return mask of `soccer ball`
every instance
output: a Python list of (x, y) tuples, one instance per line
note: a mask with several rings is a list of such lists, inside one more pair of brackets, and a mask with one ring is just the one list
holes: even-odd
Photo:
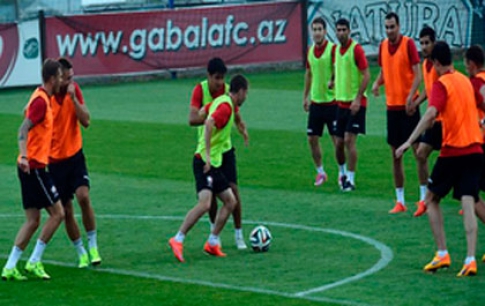
[(272, 237), (272, 236), (269, 230), (264, 226), (260, 225), (256, 227), (255, 227), (250, 234), (250, 241), (252, 248), (255, 252), (267, 252), (269, 249), (271, 243)]

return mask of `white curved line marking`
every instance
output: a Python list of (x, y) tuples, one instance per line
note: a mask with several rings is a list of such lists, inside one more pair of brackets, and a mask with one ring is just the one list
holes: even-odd
[[(265, 221), (259, 221), (245, 220), (245, 224), (262, 224), (280, 227), (333, 234), (355, 239), (371, 245), (381, 252), (381, 257), (379, 261), (369, 269), (365, 271), (338, 281), (314, 288), (294, 293), (290, 293), (251, 287), (243, 287), (205, 281), (171, 277), (143, 272), (106, 268), (96, 268), (96, 270), (113, 274), (117, 274), (175, 282), (202, 285), (210, 287), (221, 288), (233, 290), (275, 295), (292, 298), (299, 298), (316, 301), (335, 303), (343, 305), (359, 306), (368, 305), (352, 301), (338, 300), (322, 297), (314, 297), (306, 296), (314, 293), (321, 292), (356, 281), (377, 272), (387, 266), (393, 258), (393, 253), (391, 249), (382, 243), (371, 238), (348, 232), (338, 230), (313, 227), (302, 225)], [(167, 216), (144, 216), (122, 215), (111, 215), (97, 215), (96, 217), (102, 219), (126, 219), (149, 220), (169, 220), (174, 221), (183, 220), (185, 217)], [(56, 265), (68, 267), (75, 267), (75, 265), (56, 261), (45, 260), (44, 262)], [(9, 214), (0, 214), (0, 218), (19, 217), (23, 217), (23, 215)]]
[[(298, 297), (291, 293), (269, 290), (253, 287), (249, 287), (235, 286), (222, 283), (217, 283), (199, 280), (192, 280), (184, 278), (169, 277), (161, 275), (143, 272), (108, 268), (104, 268), (96, 267), (91, 270), (112, 274), (129, 276), (171, 282), (199, 285), (215, 288), (219, 288), (243, 292), (251, 292), (279, 296), (289, 298), (295, 298), (309, 300), (313, 301), (330, 303), (342, 305), (357, 306), (371, 306), (368, 304), (347, 300), (341, 300), (322, 297), (305, 297), (307, 296)], [(51, 260), (43, 260), (44, 263), (59, 266), (76, 268), (76, 264), (62, 262)]]

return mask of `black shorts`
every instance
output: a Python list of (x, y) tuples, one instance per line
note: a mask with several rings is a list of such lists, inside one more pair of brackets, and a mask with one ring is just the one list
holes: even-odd
[[(480, 181), (479, 185), (479, 189), (482, 191), (485, 191), (485, 154), (484, 157), (484, 161), (482, 169)], [(482, 150), (484, 150), (484, 155), (485, 153), (485, 144), (482, 145)]]
[(422, 137), (421, 138), (421, 142), (425, 143), (429, 145), (435, 150), (439, 150), (441, 149), (442, 137), (442, 126), (441, 122), (435, 122), (432, 127), (425, 131)]
[(49, 173), (46, 172), (45, 168), (41, 169), (30, 169), (30, 175), (24, 172), (17, 167), (18, 176), (20, 181), (23, 207), (25, 209), (38, 209), (38, 210), (52, 206), (59, 200), (59, 195)]
[(343, 138), (346, 132), (354, 134), (365, 134), (366, 130), (366, 124), (365, 126), (366, 118), (366, 107), (360, 107), (359, 111), (355, 115), (351, 115), (351, 109), (347, 108), (338, 107), (337, 116), (337, 120), (335, 134), (338, 137)]
[[(417, 125), (420, 119), (419, 108), (413, 115), (409, 116), (407, 115), (405, 110), (387, 110), (387, 142), (391, 147), (397, 148), (403, 144), (409, 137), (412, 133), (414, 129)], [(418, 143), (421, 140), (417, 140)]]
[(232, 183), (237, 184), (237, 171), (236, 160), (235, 149), (233, 146), (229, 151), (225, 152), (222, 157), (223, 157), (222, 164), (220, 168), (223, 174), (229, 183)]
[(82, 149), (73, 156), (65, 160), (58, 162), (49, 164), (49, 172), (55, 184), (59, 191), (61, 201), (64, 206), (68, 201), (73, 199), (74, 194), (79, 187), (84, 186), (90, 187), (90, 181), (84, 155)]
[(196, 184), (196, 188), (197, 194), (201, 191), (205, 189), (211, 190), (214, 194), (218, 194), (227, 189), (230, 188), (228, 181), (222, 172), (220, 167), (218, 168), (211, 167), (211, 170), (205, 174), (203, 170), (205, 163), (199, 156), (194, 156), (193, 161), (193, 171), (195, 179)]
[(469, 154), (469, 155), (449, 157), (438, 157), (429, 180), (428, 189), (441, 198), (445, 197), (453, 187), (453, 198), (460, 200), (462, 196), (474, 196), (475, 202), (478, 200), (479, 190), (479, 183), (482, 171), (484, 158), (482, 154)]
[(335, 135), (335, 128), (337, 117), (337, 111), (338, 105), (335, 103), (311, 103), (310, 105), (307, 126), (307, 136), (322, 136), (323, 134), (324, 127), (326, 124), (330, 135)]

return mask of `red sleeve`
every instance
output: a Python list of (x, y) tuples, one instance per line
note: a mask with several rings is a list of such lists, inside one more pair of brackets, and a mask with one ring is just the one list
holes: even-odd
[(81, 89), (80, 88), (78, 84), (76, 83), (74, 83), (75, 89), (75, 93), (76, 97), (81, 105), (84, 105), (84, 100)]
[(203, 103), (202, 102), (203, 93), (202, 92), (202, 86), (199, 84), (197, 84), (194, 88), (192, 94), (190, 105), (191, 106), (196, 108), (199, 109), (201, 108)]
[(207, 115), (209, 112), (209, 110), (212, 104), (212, 102), (209, 103), (204, 106), (204, 109)]
[(47, 107), (46, 103), (44, 99), (40, 97), (38, 97), (29, 105), (28, 112), (28, 116), (27, 118), (35, 125), (43, 121), (44, 118), (46, 113)]
[(379, 46), (378, 57), (378, 64), (381, 68), (382, 66), (382, 61), (381, 57), (382, 49), (382, 42)]
[(409, 38), (408, 43), (408, 50), (409, 58), (411, 65), (415, 65), (420, 63), (420, 59), (418, 51), (416, 46), (413, 40)]
[(476, 98), (477, 107), (481, 107), (479, 106), (484, 103), (483, 98), (481, 94), (480, 93), (481, 88), (485, 85), (485, 82), (482, 80), (478, 78), (474, 77), (473, 76), (470, 80), (472, 84), (474, 90), (475, 100)]
[(447, 91), (445, 87), (441, 82), (437, 81), (433, 84), (431, 92), (431, 96), (429, 99), (429, 106), (433, 106), (437, 109), (439, 113), (442, 112), (446, 105), (447, 99)]
[(368, 67), (368, 62), (363, 49), (361, 45), (357, 44), (354, 51), (354, 55), (356, 64), (361, 71), (367, 69)]
[(232, 110), (229, 104), (228, 103), (224, 103), (220, 105), (219, 105), (211, 117), (214, 119), (216, 128), (221, 129), (225, 127), (229, 120), (231, 115)]

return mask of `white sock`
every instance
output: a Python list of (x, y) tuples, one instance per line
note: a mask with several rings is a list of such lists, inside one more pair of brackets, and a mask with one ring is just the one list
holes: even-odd
[(424, 201), (425, 199), (426, 194), (427, 190), (427, 185), (420, 185), (420, 201)]
[(211, 246), (214, 246), (219, 244), (219, 237), (217, 235), (211, 234), (210, 233), (208, 241)]
[(339, 171), (339, 175), (341, 176), (346, 175), (346, 163), (345, 163), (341, 165), (338, 165)]
[(238, 229), (235, 229), (235, 238), (238, 239), (242, 239), (243, 237), (243, 233), (242, 228)]
[(469, 264), (473, 261), (475, 261), (475, 256), (467, 256), (465, 260), (465, 264)]
[(400, 188), (396, 188), (396, 195), (397, 201), (401, 203), (405, 206), (404, 195), (404, 188), (402, 187)]
[(73, 245), (74, 245), (79, 256), (81, 256), (87, 253), (85, 247), (84, 249), (83, 243), (81, 238), (77, 239), (78, 240), (73, 241)]
[(323, 165), (316, 168), (318, 174), (324, 174), (325, 172), (323, 166)]
[(45, 244), (42, 240), (38, 239), (35, 246), (34, 251), (33, 251), (29, 260), (30, 263), (36, 263), (40, 261), (41, 261), (43, 253), (46, 247), (46, 242)]
[(88, 242), (89, 249), (93, 248), (97, 248), (97, 234), (96, 230), (91, 231), (87, 232)]
[(183, 243), (185, 238), (185, 234), (183, 234), (183, 233), (179, 231), (179, 233), (178, 231), (175, 237), (174, 236), (175, 241), (180, 242), (178, 243)]
[(14, 245), (9, 255), (7, 262), (5, 266), (6, 269), (11, 269), (15, 268), (17, 263), (21, 256), (23, 252), (21, 249)]
[(348, 171), (347, 173), (347, 177), (351, 184), (354, 185), (355, 185), (355, 172), (353, 171)]
[(442, 257), (448, 254), (448, 252), (445, 248), (445, 250), (438, 250), (438, 252), (437, 252), (439, 257)]
[(212, 232), (215, 228), (215, 223), (209, 222), (210, 224), (210, 232)]

